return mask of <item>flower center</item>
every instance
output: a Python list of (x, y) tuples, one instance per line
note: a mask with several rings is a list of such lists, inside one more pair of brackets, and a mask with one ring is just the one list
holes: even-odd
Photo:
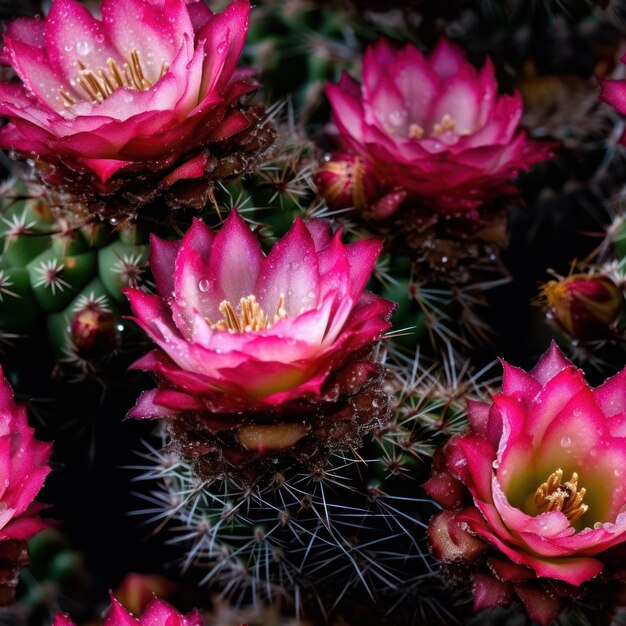
[[(434, 125), (430, 136), (435, 137), (439, 136), (449, 131), (454, 132), (456, 129), (456, 121), (448, 114), (444, 114), (440, 121)], [(409, 138), (414, 139), (421, 139), (427, 134), (423, 127), (416, 123), (411, 123), (409, 127)], [(464, 133), (456, 133), (459, 134), (466, 134)]]
[(578, 489), (578, 474), (574, 471), (569, 481), (562, 483), (563, 473), (562, 469), (558, 469), (548, 477), (547, 481), (541, 484), (536, 491), (534, 497), (534, 502), (537, 508), (540, 513), (551, 511), (561, 511), (567, 518), (571, 525), (573, 524), (588, 511), (588, 505), (582, 503), (587, 490), (583, 488)]
[(280, 294), (276, 311), (272, 317), (265, 313), (253, 294), (240, 299), (239, 314), (233, 305), (227, 300), (220, 302), (219, 309), (224, 318), (214, 323), (206, 317), (206, 320), (211, 329), (223, 331), (227, 331), (231, 333), (240, 333), (264, 330), (269, 328), (281, 319), (287, 318), (287, 313), (284, 308), (285, 298), (284, 294)]
[[(101, 103), (118, 89), (124, 87), (129, 89), (145, 91), (152, 87), (154, 83), (146, 76), (138, 51), (134, 50), (130, 55), (130, 59), (121, 66), (112, 58), (107, 59), (107, 68), (98, 67), (95, 71), (90, 69), (79, 59), (76, 64), (80, 67), (77, 81), (72, 81), (73, 86), (78, 82), (92, 102)], [(76, 104), (75, 98), (66, 91), (60, 90), (66, 108)], [(160, 74), (159, 79), (165, 75), (169, 68), (168, 63), (163, 63)]]

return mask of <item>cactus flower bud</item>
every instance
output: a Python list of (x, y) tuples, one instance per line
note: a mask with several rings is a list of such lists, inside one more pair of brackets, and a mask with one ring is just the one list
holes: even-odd
[(72, 343), (78, 354), (84, 358), (95, 358), (104, 356), (113, 352), (118, 345), (120, 339), (114, 314), (110, 311), (103, 308), (96, 303), (91, 303), (75, 312), (71, 320), (70, 329)]
[(592, 340), (606, 337), (610, 329), (622, 317), (622, 293), (614, 281), (604, 274), (572, 274), (564, 279), (549, 281), (541, 287), (541, 296), (542, 304), (556, 324), (568, 335), (581, 340)]

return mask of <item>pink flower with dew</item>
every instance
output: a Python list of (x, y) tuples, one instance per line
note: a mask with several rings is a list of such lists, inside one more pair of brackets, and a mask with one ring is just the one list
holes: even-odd
[[(477, 215), (477, 208), (495, 196), (512, 193), (516, 189), (509, 183), (518, 173), (551, 156), (547, 144), (529, 140), (519, 126), (522, 113), (522, 101), (519, 94), (499, 95), (493, 66), (490, 60), (479, 70), (469, 63), (461, 49), (443, 38), (429, 57), (425, 57), (411, 44), (399, 50), (383, 39), (368, 48), (363, 59), (363, 82), (359, 83), (345, 73), (338, 84), (329, 84), (326, 90), (343, 146), (363, 160), (364, 182), (373, 176), (386, 191), (371, 197), (372, 182), (352, 192), (352, 196), (368, 201), (368, 216), (379, 219), (389, 216), (406, 200), (456, 215)], [(340, 193), (332, 161), (323, 167), (318, 178), (321, 193), (326, 196), (327, 186), (332, 206), (350, 197)]]
[(150, 263), (159, 293), (153, 296), (133, 287), (126, 290), (136, 321), (159, 347), (138, 361), (133, 367), (155, 372), (164, 383), (159, 389), (144, 395), (130, 415), (137, 417), (167, 417), (181, 410), (201, 410), (215, 406), (233, 409), (280, 405), (294, 398), (319, 394), (329, 374), (375, 343), (388, 328), (393, 304), (364, 290), (382, 246), (380, 240), (364, 240), (344, 245), (339, 231), (333, 234), (330, 224), (322, 220), (303, 221), (298, 217), (289, 232), (265, 255), (256, 236), (238, 214), (232, 211), (221, 230), (216, 233), (197, 219), (180, 242), (162, 240), (153, 235)]
[(482, 559), (488, 566), (474, 578), (475, 609), (511, 602), (514, 594), (521, 599), (534, 619), (547, 625), (562, 608), (556, 589), (578, 587), (604, 574), (614, 548), (626, 544), (626, 368), (595, 389), (590, 388), (581, 372), (553, 345), (529, 373), (504, 363), (502, 392), (494, 396), (492, 404), (469, 401), (469, 431), (451, 438), (436, 454), (430, 479), (423, 487), (446, 510), (434, 517), (428, 533), (436, 556), (445, 562)]
[(34, 501), (50, 471), (48, 463), (52, 444), (38, 441), (33, 437), (33, 429), (29, 427), (25, 407), (14, 402), (12, 389), (0, 371), (0, 473), (3, 477), (0, 481), (0, 541), (13, 540), (23, 541), (29, 539), (44, 529), (46, 525), (39, 514), (45, 506)]
[(20, 18), (8, 24), (4, 37), (3, 60), (12, 66), (23, 84), (0, 83), (0, 111), (10, 122), (0, 130), (0, 146), (40, 161), (46, 181), (64, 188), (68, 179), (79, 176), (79, 182), (105, 194), (131, 186), (137, 176), (157, 176), (153, 187), (168, 189), (177, 182), (201, 178), (218, 164), (210, 146), (221, 146), (256, 123), (239, 103), (241, 97), (259, 86), (251, 69), (236, 69), (248, 28), (250, 6), (248, 0), (234, 0), (221, 14), (214, 14), (202, 0), (104, 0), (101, 7), (102, 19), (97, 19), (76, 0), (53, 0), (47, 18)]
[[(185, 616), (180, 613), (167, 603), (155, 598), (140, 617), (136, 618), (130, 613), (111, 595), (112, 604), (104, 618), (104, 626), (203, 626), (203, 621), (198, 611), (193, 611)], [(53, 626), (76, 626), (68, 615), (57, 613)]]

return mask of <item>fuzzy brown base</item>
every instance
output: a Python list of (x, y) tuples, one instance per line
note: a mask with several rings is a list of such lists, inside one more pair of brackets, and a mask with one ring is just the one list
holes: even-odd
[[(195, 471), (200, 478), (209, 480), (224, 477), (232, 478), (241, 483), (255, 484), (264, 477), (274, 474), (286, 465), (299, 464), (311, 471), (320, 471), (327, 466), (330, 452), (361, 447), (364, 435), (388, 422), (391, 411), (391, 396), (383, 389), (384, 371), (381, 365), (360, 361), (349, 364), (329, 378), (319, 396), (297, 399), (279, 407), (261, 410), (253, 410), (248, 413), (198, 413), (173, 420), (167, 425), (173, 440), (172, 446), (179, 455), (193, 459)], [(262, 431), (265, 427), (278, 428), (287, 435), (292, 432), (295, 442), (284, 448), (263, 447), (262, 437), (255, 448), (242, 444), (243, 434), (252, 429)]]
[(15, 601), (16, 591), (20, 570), (29, 563), (28, 549), (26, 541), (10, 540), (0, 542), (0, 606), (2, 607), (11, 605)]
[[(98, 219), (132, 220), (141, 215), (157, 221), (166, 220), (171, 211), (185, 208), (202, 209), (211, 199), (214, 185), (218, 181), (253, 171), (260, 161), (267, 158), (267, 153), (275, 140), (275, 129), (262, 106), (253, 106), (241, 111), (248, 117), (251, 126), (235, 135), (218, 142), (203, 142), (200, 136), (192, 148), (185, 150), (184, 145), (176, 159), (168, 158), (165, 168), (162, 161), (150, 161), (140, 162), (121, 171), (108, 180), (104, 189), (92, 171), (77, 171), (64, 164), (38, 162), (34, 172), (58, 200), (57, 213), (69, 212), (72, 222), (81, 221), (86, 223)], [(166, 181), (168, 176), (180, 166), (202, 155), (206, 158), (204, 175), (196, 178), (183, 179), (170, 185)]]

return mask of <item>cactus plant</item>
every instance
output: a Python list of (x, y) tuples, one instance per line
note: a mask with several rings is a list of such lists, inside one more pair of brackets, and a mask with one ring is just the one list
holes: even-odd
[(3, 337), (15, 342), (33, 332), (43, 322), (46, 336), (55, 359), (59, 362), (70, 362), (78, 376), (88, 376), (96, 373), (103, 364), (121, 349), (129, 334), (121, 317), (124, 310), (123, 287), (149, 284), (147, 270), (148, 245), (146, 237), (135, 227), (128, 225), (118, 229), (106, 223), (77, 226), (64, 217), (57, 217), (53, 209), (43, 196), (21, 184), (10, 186), (0, 201), (0, 323)]

